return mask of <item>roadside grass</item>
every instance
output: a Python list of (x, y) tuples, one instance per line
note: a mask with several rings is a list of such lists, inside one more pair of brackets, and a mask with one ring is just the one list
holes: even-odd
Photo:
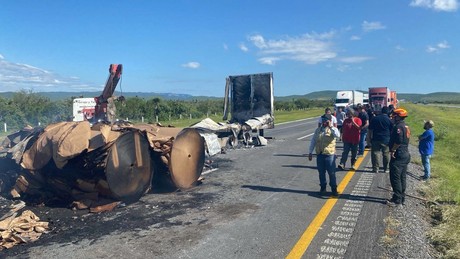
[(289, 121), (293, 121), (301, 119), (309, 118), (314, 117), (318, 117), (324, 114), (324, 109), (326, 108), (313, 108), (304, 110), (284, 111), (275, 111), (275, 124)]
[(384, 234), (381, 238), (380, 241), (383, 245), (389, 248), (393, 248), (398, 246), (398, 245), (396, 237), (400, 234), (399, 233), (398, 229), (401, 224), (398, 220), (390, 216), (390, 217), (385, 218), (384, 221), (386, 224), (386, 226)]
[[(460, 154), (459, 150), (460, 144), (460, 109), (428, 105), (403, 103), (400, 106), (408, 110), (409, 116), (406, 121), (410, 128), (412, 133), (411, 144), (418, 146), (418, 135), (423, 134), (423, 126), (424, 120), (433, 120), (435, 124), (433, 129), (435, 133), (435, 152), (431, 160), (431, 168), (432, 178), (426, 184), (422, 191), (428, 200), (436, 201), (442, 205), (432, 208), (434, 226), (428, 234), (436, 248), (443, 253), (446, 258), (460, 258)], [(420, 162), (420, 156), (412, 159)]]

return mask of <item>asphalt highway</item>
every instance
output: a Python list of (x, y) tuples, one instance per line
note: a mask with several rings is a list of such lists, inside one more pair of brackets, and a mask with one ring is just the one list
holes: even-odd
[[(389, 209), (384, 203), (390, 194), (379, 187), (389, 188), (388, 175), (371, 173), (369, 152), (358, 160), (359, 168), (355, 171), (346, 170), (337, 172), (340, 194), (338, 198), (330, 197), (330, 187), (326, 196), (319, 195), (319, 182), (315, 159), (308, 161), (307, 154), (311, 137), (317, 125), (317, 117), (294, 122), (276, 125), (274, 129), (265, 130), (264, 136), (270, 139), (268, 145), (263, 147), (242, 147), (211, 157), (213, 169), (205, 172), (202, 184), (188, 191), (167, 193), (149, 193), (138, 202), (118, 208), (111, 212), (100, 214), (89, 214), (73, 212), (66, 208), (39, 208), (37, 213), (43, 218), (53, 222), (54, 230), (33, 244), (22, 245), (1, 253), (8, 258), (159, 258), (376, 258), (380, 255), (379, 241), (384, 232), (384, 221)], [(337, 154), (342, 153), (342, 143), (338, 141)]]

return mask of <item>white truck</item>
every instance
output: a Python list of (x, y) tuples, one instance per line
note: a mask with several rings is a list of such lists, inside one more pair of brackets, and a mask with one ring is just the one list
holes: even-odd
[(353, 90), (346, 90), (344, 91), (338, 91), (336, 96), (335, 103), (335, 107), (336, 111), (339, 107), (342, 107), (344, 111), (348, 107), (364, 103), (364, 93), (359, 91)]
[(73, 121), (88, 121), (92, 122), (105, 121), (112, 122), (115, 117), (115, 107), (113, 103), (114, 100), (119, 100), (123, 101), (125, 97), (121, 96), (116, 99), (113, 94), (118, 83), (121, 78), (122, 70), (122, 64), (111, 64), (109, 67), (109, 76), (106, 83), (101, 95), (97, 97), (89, 98), (75, 98), (73, 101)]
[(73, 101), (73, 121), (82, 121), (91, 120), (93, 117), (95, 113), (95, 109), (96, 103), (95, 99), (93, 97), (91, 98), (75, 98)]
[(363, 96), (363, 105), (369, 104), (369, 94), (368, 93), (364, 93)]

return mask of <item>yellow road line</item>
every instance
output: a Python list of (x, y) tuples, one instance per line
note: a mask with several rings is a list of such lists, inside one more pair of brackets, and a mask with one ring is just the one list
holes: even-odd
[[(330, 196), (326, 202), (323, 206), (310, 224), (287, 256), (287, 259), (301, 258), (308, 248), (313, 239), (316, 235), (322, 225), (339, 198)], [(346, 187), (351, 180), (356, 171), (350, 169), (344, 177), (338, 186), (337, 191), (338, 189), (339, 194), (343, 192)], [(358, 158), (355, 164), (358, 169), (368, 151), (365, 150), (363, 156)]]

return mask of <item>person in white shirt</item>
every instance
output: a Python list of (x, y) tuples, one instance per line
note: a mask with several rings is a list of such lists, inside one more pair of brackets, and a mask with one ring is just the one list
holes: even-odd
[[(333, 114), (332, 116), (332, 111), (328, 106), (325, 110), (325, 114), (324, 115), (328, 114), (331, 115), (332, 119), (331, 120), (333, 126), (337, 128), (337, 119)], [(323, 116), (319, 117), (318, 122), (318, 127), (321, 127), (322, 123), (322, 117)]]

